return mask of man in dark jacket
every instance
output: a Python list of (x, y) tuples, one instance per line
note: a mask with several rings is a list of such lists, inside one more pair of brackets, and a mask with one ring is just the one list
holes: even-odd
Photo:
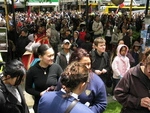
[(143, 61), (145, 62), (139, 64), (132, 68), (126, 73), (125, 74), (118, 84), (115, 89), (114, 94), (118, 102), (123, 106), (121, 112), (122, 113), (150, 113), (150, 57), (149, 52), (150, 54), (150, 49), (146, 52), (145, 53)]

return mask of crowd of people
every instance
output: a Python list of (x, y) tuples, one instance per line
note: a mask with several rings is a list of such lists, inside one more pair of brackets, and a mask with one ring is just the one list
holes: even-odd
[[(148, 113), (150, 109), (149, 80), (149, 47), (143, 53), (142, 46), (142, 38), (139, 33), (134, 39), (133, 32), (139, 32), (145, 29), (143, 21), (145, 15), (136, 13), (131, 19), (127, 14), (118, 15), (113, 13), (109, 14), (103, 14), (97, 13), (94, 15), (90, 15), (86, 24), (86, 16), (81, 13), (79, 14), (74, 11), (54, 12), (47, 12), (38, 14), (33, 12), (29, 14), (25, 13), (16, 13), (16, 26), (13, 25), (12, 15), (9, 16), (9, 22), (10, 28), (8, 32), (8, 39), (9, 45), (7, 53), (2, 53), (3, 60), (9, 64), (4, 65), (4, 70), (1, 77), (0, 98), (0, 109), (6, 110), (8, 113), (11, 109), (13, 113), (28, 113), (27, 107), (21, 94), (18, 88), (25, 75), (25, 91), (33, 96), (34, 102), (33, 108), (35, 113), (73, 113), (77, 112), (92, 113), (103, 113), (107, 106), (107, 98), (108, 94), (107, 87), (112, 87), (112, 98), (122, 104), (122, 113), (138, 112), (143, 113)], [(5, 26), (4, 22), (0, 24), (0, 25)], [(7, 109), (8, 105), (13, 106)], [(141, 93), (138, 93), (138, 89), (140, 89)], [(6, 98), (12, 98), (8, 101)], [(14, 98), (15, 102), (10, 100)], [(14, 46), (12, 49), (10, 45)], [(72, 111), (68, 111), (69, 108)], [(5, 109), (1, 108), (4, 106)]]

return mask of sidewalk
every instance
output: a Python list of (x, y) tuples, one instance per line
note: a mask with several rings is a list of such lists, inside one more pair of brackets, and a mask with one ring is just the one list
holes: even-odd
[(30, 113), (34, 113), (33, 109), (32, 108), (34, 101), (31, 95), (27, 93), (24, 91), (24, 93), (27, 105), (28, 105)]

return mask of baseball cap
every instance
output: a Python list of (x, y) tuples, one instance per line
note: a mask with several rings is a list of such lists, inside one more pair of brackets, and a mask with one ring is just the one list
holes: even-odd
[(66, 38), (63, 42), (63, 44), (69, 43), (70, 45), (70, 41), (67, 39)]

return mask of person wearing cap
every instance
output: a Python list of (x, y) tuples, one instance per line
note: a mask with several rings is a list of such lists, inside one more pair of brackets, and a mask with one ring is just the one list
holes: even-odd
[(67, 39), (66, 38), (63, 42), (62, 47), (61, 45), (62, 49), (60, 52), (57, 53), (57, 54), (55, 63), (59, 64), (63, 70), (64, 70), (69, 63), (69, 60), (71, 55), (73, 51), (70, 49), (71, 45), (70, 41)]
[(141, 55), (140, 57), (141, 53), (140, 55), (141, 51), (141, 44), (137, 41), (135, 41), (130, 52), (135, 61), (133, 65), (131, 66), (135, 66), (139, 63), (140, 59)]

